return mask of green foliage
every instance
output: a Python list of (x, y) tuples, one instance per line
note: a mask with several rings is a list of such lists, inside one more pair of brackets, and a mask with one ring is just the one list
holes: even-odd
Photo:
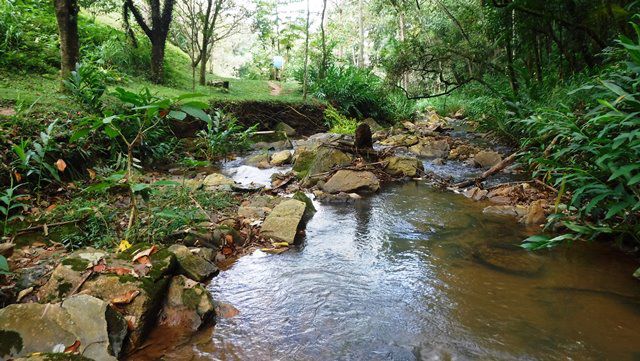
[(12, 176), (10, 186), (0, 193), (0, 215), (2, 218), (2, 234), (5, 235), (9, 233), (9, 223), (18, 219), (23, 219), (22, 215), (18, 212), (17, 214), (15, 210), (21, 209), (25, 210), (26, 205), (20, 202), (20, 195), (15, 192), (22, 184), (14, 185)]
[(40, 190), (43, 182), (48, 184), (62, 181), (58, 170), (53, 164), (53, 160), (48, 156), (58, 147), (54, 134), (57, 122), (55, 121), (48, 125), (45, 131), (40, 132), (38, 141), (29, 142), (24, 140), (19, 144), (15, 144), (11, 147), (17, 158), (14, 163), (14, 167), (23, 172), (27, 179), (35, 180), (35, 189)]
[(0, 275), (10, 275), (11, 273), (7, 260), (4, 256), (0, 255)]
[(349, 134), (351, 135), (355, 134), (358, 123), (355, 119), (346, 117), (335, 109), (334, 107), (328, 106), (324, 112), (324, 117), (325, 123), (332, 133), (345, 134)]
[[(351, 66), (340, 67), (331, 65), (327, 70), (325, 77), (321, 79), (317, 69), (310, 69), (309, 76), (309, 89), (314, 96), (327, 101), (346, 116), (357, 118), (366, 118), (370, 117), (383, 122), (392, 122), (413, 118), (413, 102), (405, 97), (387, 89), (380, 78), (367, 69)], [(298, 73), (297, 77), (301, 79), (302, 75)]]
[(206, 122), (206, 129), (198, 132), (198, 137), (199, 141), (202, 146), (201, 148), (207, 160), (212, 161), (220, 157), (226, 158), (231, 153), (237, 151), (244, 151), (250, 149), (250, 136), (256, 129), (258, 125), (245, 129), (241, 126), (233, 115), (229, 113), (225, 113), (221, 110), (216, 110), (212, 117), (206, 114), (199, 118)]
[[(570, 232), (554, 238), (541, 236), (528, 239), (524, 244), (524, 248), (535, 249), (551, 247), (567, 240), (583, 238), (592, 239), (604, 234), (613, 235), (620, 240), (640, 244), (640, 116), (640, 42), (640, 28), (635, 27), (639, 37), (636, 42), (625, 37), (619, 41), (627, 50), (629, 56), (628, 61), (620, 64), (604, 75), (576, 90), (571, 93), (590, 96), (591, 102), (586, 112), (549, 109), (541, 109), (527, 119), (515, 120), (510, 124), (524, 135), (522, 145), (531, 149), (525, 158), (535, 167), (535, 174), (544, 177), (561, 191), (551, 223), (561, 222)], [(567, 206), (561, 207), (560, 196), (571, 196)], [(574, 208), (575, 212), (562, 211), (567, 208)]]
[(102, 107), (102, 102), (101, 98), (106, 90), (106, 80), (104, 74), (97, 68), (91, 64), (87, 63), (77, 63), (74, 71), (72, 71), (68, 79), (63, 80), (64, 87), (82, 104), (89, 110), (95, 112), (99, 112)]
[(74, 250), (80, 248), (89, 246), (99, 248), (108, 248), (118, 244), (118, 235), (116, 231), (118, 219), (118, 211), (108, 199), (102, 198), (90, 199), (86, 198), (81, 195), (77, 195), (67, 202), (61, 203), (47, 216), (47, 220), (52, 221), (68, 221), (81, 220), (66, 228), (61, 235), (60, 242), (69, 250)]

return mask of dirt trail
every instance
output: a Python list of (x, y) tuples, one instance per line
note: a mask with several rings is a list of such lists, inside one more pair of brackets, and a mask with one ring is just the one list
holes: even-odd
[(270, 95), (274, 96), (278, 96), (280, 95), (282, 91), (282, 87), (279, 83), (271, 81), (270, 80), (268, 84), (270, 88)]

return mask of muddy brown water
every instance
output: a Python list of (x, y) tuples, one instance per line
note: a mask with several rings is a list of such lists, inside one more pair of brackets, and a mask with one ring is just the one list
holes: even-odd
[[(164, 330), (156, 330), (156, 335), (165, 334), (165, 347), (161, 353), (166, 360), (559, 360), (640, 360), (640, 282), (630, 277), (637, 265), (635, 261), (607, 246), (582, 244), (539, 253), (528, 253), (515, 246), (533, 230), (523, 228), (512, 219), (482, 214), (484, 204), (470, 201), (459, 195), (437, 191), (418, 181), (390, 187), (379, 194), (350, 205), (318, 205), (318, 212), (308, 224), (305, 238), (299, 247), (280, 255), (268, 255), (259, 251), (240, 259), (207, 286), (215, 299), (235, 306), (240, 312), (236, 317), (219, 319), (216, 328), (179, 341)], [(161, 356), (150, 351), (149, 360)]]

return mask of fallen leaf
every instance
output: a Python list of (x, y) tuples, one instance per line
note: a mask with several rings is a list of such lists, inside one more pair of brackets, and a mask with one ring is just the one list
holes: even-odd
[(16, 302), (20, 302), (24, 297), (31, 293), (34, 289), (33, 287), (29, 287), (29, 288), (23, 290), (19, 292), (17, 297)]
[(225, 256), (227, 255), (231, 255), (233, 253), (233, 249), (230, 247), (226, 246), (222, 248), (222, 252)]
[(96, 264), (93, 268), (93, 271), (99, 273), (100, 273), (104, 272), (107, 268), (106, 264), (102, 263), (97, 265)]
[(20, 183), (22, 179), (22, 175), (18, 172), (14, 172), (14, 175), (17, 182)]
[(78, 353), (81, 344), (80, 340), (76, 340), (73, 344), (65, 348), (64, 353)]
[(110, 273), (114, 273), (119, 276), (126, 275), (135, 275), (135, 273), (130, 269), (122, 267), (109, 267), (105, 269), (105, 272)]
[(57, 204), (52, 204), (48, 206), (45, 210), (46, 213), (48, 213), (54, 210), (57, 206)]
[(153, 245), (153, 246), (147, 249), (137, 252), (134, 256), (132, 260), (134, 262), (143, 257), (147, 257), (147, 258), (158, 251), (158, 249), (156, 245)]
[(132, 290), (122, 295), (116, 297), (111, 300), (111, 303), (118, 305), (131, 303), (140, 293), (140, 291), (136, 290)]
[(289, 243), (287, 242), (275, 242), (273, 243), (272, 243), (274, 247), (280, 248), (281, 247), (288, 247), (289, 245)]
[(88, 167), (87, 171), (89, 175), (89, 178), (92, 180), (96, 178), (96, 173), (93, 169), (89, 168)]
[(149, 257), (147, 256), (143, 256), (136, 259), (136, 262), (143, 265), (151, 267), (151, 261)]
[(56, 168), (61, 172), (64, 172), (67, 166), (64, 160), (60, 159), (58, 159), (55, 163)]
[(122, 239), (117, 249), (117, 252), (123, 252), (127, 250), (133, 246), (125, 239)]
[(226, 236), (225, 234), (225, 240), (226, 244), (232, 245), (234, 244), (234, 240), (232, 235), (231, 234), (227, 234)]

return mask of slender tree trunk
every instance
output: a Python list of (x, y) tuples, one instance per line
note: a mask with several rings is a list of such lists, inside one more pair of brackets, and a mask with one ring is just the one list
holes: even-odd
[(304, 68), (303, 91), (303, 100), (306, 101), (308, 93), (308, 67), (309, 35), (309, 31), (310, 13), (309, 0), (306, 0), (307, 10), (306, 22), (305, 51)]
[(326, 35), (325, 32), (325, 17), (327, 2), (327, 0), (323, 0), (323, 5), (321, 17), (321, 22), (320, 26), (321, 32), (321, 43), (322, 51), (320, 68), (319, 75), (320, 79), (324, 79), (325, 75), (326, 75), (327, 61)]
[(59, 33), (61, 64), (61, 70), (60, 74), (62, 79), (66, 79), (74, 69), (79, 57), (79, 42), (77, 21), (79, 8), (76, 0), (55, 0), (55, 9)]
[(536, 75), (538, 82), (543, 83), (542, 65), (540, 43), (539, 36), (537, 33), (535, 36), (535, 44), (534, 42), (535, 47), (534, 52), (535, 50), (535, 59), (536, 71)]
[(207, 46), (206, 42), (203, 42), (202, 47), (202, 57), (199, 72), (199, 84), (204, 86), (205, 84), (206, 86), (206, 74), (207, 66), (209, 59)]
[[(405, 40), (405, 18), (403, 10), (399, 10), (399, 40), (402, 42), (406, 41)], [(405, 71), (402, 75), (401, 86), (406, 90), (408, 90), (409, 82), (409, 76), (407, 72)]]
[(506, 16), (507, 20), (507, 31), (508, 35), (505, 46), (505, 49), (507, 57), (507, 70), (509, 75), (509, 79), (512, 90), (516, 96), (519, 92), (519, 85), (515, 71), (514, 66), (514, 55), (512, 47), (513, 35), (513, 14), (509, 14)]
[(364, 67), (364, 41), (365, 43), (364, 36), (364, 19), (363, 0), (359, 0), (359, 30), (360, 32), (359, 41), (358, 67)]
[(151, 73), (151, 79), (154, 83), (158, 84), (162, 83), (164, 77), (163, 64), (164, 59), (166, 42), (166, 38), (162, 37), (163, 38), (158, 37), (153, 39), (151, 43), (152, 44)]

